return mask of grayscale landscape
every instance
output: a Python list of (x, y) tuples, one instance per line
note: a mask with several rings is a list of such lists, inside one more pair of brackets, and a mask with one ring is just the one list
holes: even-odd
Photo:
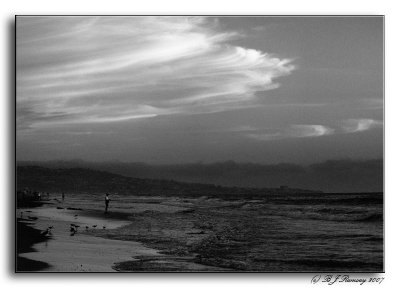
[(173, 16), (17, 16), (16, 21), (16, 252), (16, 272), (384, 272), (384, 257), (383, 48), (383, 17), (373, 16)]

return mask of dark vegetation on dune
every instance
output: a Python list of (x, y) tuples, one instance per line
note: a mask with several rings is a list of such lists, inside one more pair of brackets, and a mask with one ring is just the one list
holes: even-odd
[(26, 188), (37, 190), (42, 192), (99, 193), (130, 194), (140, 196), (168, 196), (195, 197), (204, 195), (227, 198), (248, 197), (254, 196), (255, 197), (263, 196), (267, 193), (289, 193), (293, 192), (312, 193), (320, 193), (320, 191), (312, 191), (301, 189), (293, 189), (288, 187), (276, 188), (254, 188), (232, 187), (226, 187), (210, 184), (186, 183), (169, 180), (164, 180), (133, 178), (119, 175), (107, 172), (81, 168), (57, 169), (52, 169), (36, 166), (17, 166), (17, 191)]

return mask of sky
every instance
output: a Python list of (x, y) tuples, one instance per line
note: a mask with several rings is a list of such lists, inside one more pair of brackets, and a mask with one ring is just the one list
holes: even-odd
[(16, 25), (16, 106), (17, 160), (31, 160), (80, 159), (92, 161), (107, 161), (112, 160), (160, 164), (202, 162), (206, 163), (232, 160), (237, 162), (309, 164), (334, 159), (367, 159), (383, 157), (383, 17), (121, 17), (48, 17), (18, 17)]

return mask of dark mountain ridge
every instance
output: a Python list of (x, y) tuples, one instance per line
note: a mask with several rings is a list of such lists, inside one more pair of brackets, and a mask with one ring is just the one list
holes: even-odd
[(211, 184), (191, 183), (186, 183), (170, 180), (165, 180), (134, 178), (103, 171), (99, 171), (86, 168), (64, 168), (54, 169), (37, 166), (17, 166), (17, 190), (29, 189), (47, 193), (45, 192), (90, 193), (101, 193), (124, 194), (143, 196), (167, 196), (196, 197), (200, 196), (221, 197), (255, 197), (264, 196), (268, 193), (321, 193), (321, 191), (315, 191), (300, 189), (295, 189), (284, 186), (279, 188), (255, 188), (233, 187), (225, 187)]
[(359, 160), (343, 159), (341, 160), (333, 160), (307, 165), (301, 165), (290, 163), (273, 164), (241, 163), (231, 161), (212, 163), (199, 163), (156, 165), (134, 162), (120, 162), (116, 161), (100, 162), (90, 162), (81, 160), (55, 161), (19, 161), (18, 166), (39, 166), (49, 168), (86, 168), (104, 171), (130, 177), (139, 178), (173, 180), (181, 182), (211, 184), (226, 186), (249, 187), (257, 188), (286, 186), (297, 187), (304, 189), (321, 190), (325, 192), (383, 192), (383, 159), (375, 159)]

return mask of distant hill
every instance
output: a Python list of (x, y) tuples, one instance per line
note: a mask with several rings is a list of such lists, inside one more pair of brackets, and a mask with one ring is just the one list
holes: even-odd
[(112, 173), (83, 168), (68, 168), (54, 169), (36, 166), (17, 166), (17, 190), (22, 190), (25, 188), (42, 192), (93, 193), (103, 194), (107, 192), (117, 194), (173, 196), (211, 196), (224, 197), (261, 196), (266, 195), (266, 193), (314, 193), (320, 193), (316, 191), (293, 189), (287, 187), (277, 188), (254, 188), (232, 187), (226, 187), (210, 184), (186, 183), (169, 180), (162, 180), (133, 178)]
[(286, 163), (277, 164), (240, 163), (232, 161), (212, 163), (198, 163), (162, 165), (152, 165), (144, 163), (110, 161), (106, 162), (91, 162), (79, 160), (58, 161), (18, 162), (19, 166), (38, 166), (55, 169), (64, 168), (86, 168), (108, 172), (135, 178), (175, 180), (180, 182), (213, 184), (224, 186), (252, 187), (256, 188), (277, 187), (284, 185), (305, 189), (320, 190), (327, 192), (383, 192), (383, 159), (376, 159), (358, 160), (344, 159), (342, 160), (332, 160), (310, 165), (302, 165)]

